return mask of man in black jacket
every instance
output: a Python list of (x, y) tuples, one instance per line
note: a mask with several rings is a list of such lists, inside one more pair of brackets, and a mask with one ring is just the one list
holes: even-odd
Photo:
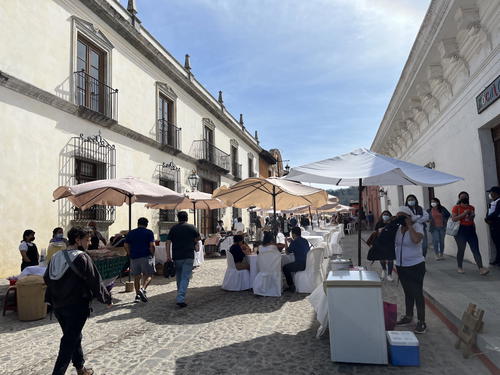
[(89, 234), (79, 228), (72, 228), (68, 233), (68, 249), (57, 252), (51, 259), (44, 276), (44, 280), (47, 285), (46, 302), (51, 305), (63, 332), (58, 355), (52, 375), (64, 375), (71, 360), (79, 375), (90, 375), (94, 373), (92, 369), (84, 367), (84, 358), (81, 344), (82, 336), (81, 332), (90, 313), (90, 304), (93, 298), (110, 307), (112, 306), (112, 299), (110, 294), (102, 284), (101, 277), (92, 259), (84, 252), (77, 249), (80, 248), (87, 249), (89, 242)]
[(486, 223), (488, 223), (490, 228), (490, 234), (496, 248), (496, 257), (494, 261), (489, 264), (500, 266), (500, 186), (495, 186), (488, 190), (491, 201), (492, 201), (489, 206), (488, 213), (485, 219)]

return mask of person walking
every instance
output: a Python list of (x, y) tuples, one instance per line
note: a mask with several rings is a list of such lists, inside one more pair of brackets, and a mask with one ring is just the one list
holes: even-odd
[(422, 243), (422, 252), (425, 259), (426, 258), (428, 247), (427, 223), (429, 220), (429, 215), (426, 210), (425, 210), (420, 206), (418, 201), (415, 195), (409, 194), (406, 199), (405, 206), (409, 207), (412, 212), (412, 221), (417, 223), (422, 224), (424, 237)]
[(459, 200), (452, 210), (452, 220), (455, 222), (460, 222), (459, 230), (455, 238), (458, 250), (457, 251), (457, 259), (458, 273), (462, 274), (465, 273), (463, 269), (463, 260), (466, 246), (468, 243), (472, 252), (480, 274), (485, 276), (489, 273), (488, 269), (483, 267), (482, 259), (479, 248), (479, 244), (474, 221), (475, 213), (475, 207), (469, 204), (470, 201), (468, 192), (460, 192), (458, 196)]
[(310, 248), (309, 244), (307, 240), (301, 237), (301, 231), (300, 227), (296, 226), (291, 229), (292, 236), (292, 240), (289, 246), (288, 245), (289, 238), (288, 237), (285, 243), (286, 249), (287, 254), (294, 254), (295, 259), (294, 262), (284, 265), (282, 269), (285, 276), (288, 287), (285, 291), (295, 292), (295, 287), (292, 274), (299, 271), (304, 271), (306, 267), (307, 254)]
[(35, 232), (29, 229), (24, 231), (23, 235), (23, 239), (19, 246), (19, 250), (22, 258), (21, 269), (22, 272), (26, 267), (33, 266), (37, 266), (39, 263), (39, 255), (37, 247), (34, 242), (35, 238)]
[(194, 258), (194, 252), (200, 250), (195, 247), (200, 238), (200, 234), (196, 227), (188, 223), (188, 214), (184, 211), (180, 211), (177, 215), (179, 222), (170, 229), (167, 239), (167, 260), (173, 260), (175, 264), (177, 288), (176, 304), (181, 308), (187, 307), (185, 300), (190, 278), (192, 274)]
[(148, 221), (145, 217), (138, 218), (138, 227), (127, 234), (124, 245), (126, 251), (130, 258), (130, 272), (134, 279), (134, 285), (136, 293), (135, 303), (144, 302), (148, 302), (147, 294), (146, 290), (152, 279), (153, 274), (155, 273), (154, 256), (155, 251), (154, 234), (151, 230), (147, 229)]
[[(381, 268), (382, 266), (382, 271), (380, 277), (383, 281), (387, 276), (387, 280), (391, 282), (393, 281), (392, 274), (394, 266), (394, 260), (380, 260)], [(383, 211), (379, 220), (375, 226), (375, 232), (380, 233), (385, 226), (392, 220), (392, 214), (387, 210)]]
[(430, 203), (431, 207), (427, 211), (430, 219), (430, 223), (429, 230), (431, 234), (436, 260), (444, 260), (444, 249), (446, 230), (448, 220), (451, 215), (447, 209), (441, 205), (439, 198), (432, 198)]
[(500, 186), (494, 186), (488, 191), (491, 202), (488, 209), (488, 213), (484, 221), (489, 225), (491, 237), (496, 249), (496, 255), (495, 260), (489, 263), (493, 265), (500, 266), (500, 202)]
[(88, 233), (79, 228), (71, 228), (68, 234), (68, 248), (55, 253), (51, 259), (44, 275), (44, 280), (47, 286), (45, 298), (46, 302), (51, 305), (62, 330), (63, 334), (60, 343), (59, 351), (52, 374), (57, 375), (64, 375), (71, 360), (79, 375), (89, 375), (94, 374), (93, 370), (84, 366), (85, 361), (81, 344), (82, 338), (82, 330), (91, 311), (90, 305), (93, 298), (106, 305), (112, 307), (112, 298), (109, 292), (102, 284), (101, 276), (89, 255), (77, 248), (87, 248), (90, 238)]
[(396, 261), (396, 265), (398, 276), (404, 291), (405, 299), (405, 315), (396, 323), (399, 325), (405, 325), (410, 324), (413, 320), (414, 305), (416, 305), (418, 321), (414, 330), (415, 333), (421, 334), (426, 332), (425, 314), (425, 304), (423, 292), (423, 283), (426, 270), (425, 263), (425, 258), (422, 251), (422, 242), (424, 238), (423, 227), (422, 223), (414, 222), (412, 218), (414, 214), (412, 210), (407, 206), (403, 206), (399, 208), (396, 219), (399, 226), (395, 239)]

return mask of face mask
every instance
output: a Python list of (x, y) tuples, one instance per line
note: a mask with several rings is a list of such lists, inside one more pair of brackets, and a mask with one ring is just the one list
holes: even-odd
[(383, 221), (389, 221), (390, 218), (392, 218), (388, 215), (383, 215), (382, 217)]
[(437, 207), (438, 204), (436, 202), (432, 202), (431, 205), (433, 207)]
[(57, 233), (56, 236), (57, 239), (62, 239), (63, 237), (63, 233)]
[(30, 241), (31, 242), (35, 241), (35, 237), (32, 237)]
[(459, 201), (463, 204), (467, 204), (465, 205), (469, 204), (469, 198), (463, 198)]
[(415, 206), (416, 205), (416, 201), (414, 200), (409, 200), (408, 203), (409, 206)]

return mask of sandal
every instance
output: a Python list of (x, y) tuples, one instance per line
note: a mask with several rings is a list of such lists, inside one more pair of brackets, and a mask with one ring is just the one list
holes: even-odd
[(80, 375), (94, 375), (94, 372), (92, 368), (88, 368), (84, 367), (81, 369), (77, 369), (77, 374)]

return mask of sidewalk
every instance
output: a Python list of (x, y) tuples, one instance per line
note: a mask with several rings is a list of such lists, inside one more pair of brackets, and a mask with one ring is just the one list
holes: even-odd
[[(500, 268), (491, 266), (488, 276), (480, 276), (476, 265), (465, 261), (464, 266), (465, 274), (457, 274), (456, 258), (447, 255), (444, 261), (436, 261), (432, 249), (429, 249), (426, 261), (426, 273), (424, 281), (424, 292), (428, 302), (457, 328), (460, 327), (461, 318), (469, 303), (475, 304), (485, 311), (484, 318), (484, 327), (477, 340), (478, 349), (498, 368), (500, 368)], [(344, 253), (353, 259), (353, 263), (357, 263), (357, 233), (345, 237), (343, 241)], [(372, 264), (366, 260), (368, 247), (363, 240), (362, 251), (362, 265), (372, 270), (381, 271), (378, 261)], [(365, 241), (371, 232), (366, 232), (362, 234)], [(449, 350), (455, 350), (452, 345)]]

